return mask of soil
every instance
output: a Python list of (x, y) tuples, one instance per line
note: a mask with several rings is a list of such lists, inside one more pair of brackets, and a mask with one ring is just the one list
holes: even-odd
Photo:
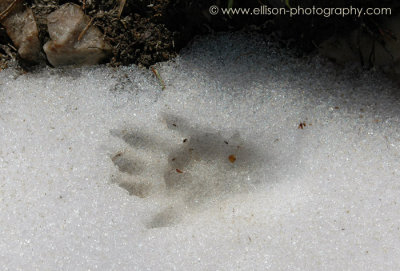
[[(355, 28), (361, 28), (365, 31), (379, 32), (379, 17), (369, 18), (357, 18), (349, 16), (345, 17), (299, 16), (291, 18), (287, 16), (240, 16), (210, 15), (209, 8), (212, 4), (221, 7), (227, 7), (229, 0), (118, 0), (31, 0), (26, 2), (26, 5), (32, 7), (39, 29), (40, 39), (43, 45), (49, 38), (46, 25), (46, 16), (66, 2), (70, 2), (80, 5), (86, 14), (94, 18), (94, 25), (98, 26), (113, 47), (112, 57), (107, 61), (112, 66), (125, 65), (133, 63), (148, 67), (158, 62), (168, 60), (175, 56), (194, 36), (221, 31), (234, 31), (239, 30), (260, 32), (266, 34), (274, 33), (277, 38), (282, 41), (282, 46), (297, 47), (300, 54), (306, 54), (315, 49), (318, 44), (325, 39), (335, 34), (348, 32)], [(398, 12), (399, 4), (391, 0), (376, 1), (360, 0), (349, 1), (341, 0), (329, 2), (329, 7), (367, 6), (371, 7), (395, 7), (394, 12)], [(15, 48), (8, 44), (12, 44), (5, 33), (4, 29), (0, 28), (0, 69), (11, 58), (16, 56)], [(251, 8), (266, 4), (268, 0), (233, 0), (233, 7), (242, 7)], [(322, 7), (327, 6), (315, 0), (289, 0), (290, 6), (300, 5), (304, 7), (315, 5)]]

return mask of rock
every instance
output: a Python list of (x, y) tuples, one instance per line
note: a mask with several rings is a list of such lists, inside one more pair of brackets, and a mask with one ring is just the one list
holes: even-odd
[(48, 15), (48, 30), (51, 40), (46, 43), (43, 48), (47, 56), (48, 61), (54, 66), (73, 65), (90, 65), (97, 64), (110, 54), (112, 47), (103, 39), (103, 35), (99, 29), (92, 24), (92, 20), (89, 16), (85, 15), (80, 6), (68, 2), (55, 11)]
[(23, 6), (23, 0), (0, 0), (0, 19), (1, 23), (5, 28), (8, 35), (18, 49), (18, 52), (21, 58), (30, 62), (38, 62), (40, 57), (40, 42), (38, 36), (38, 29), (31, 9)]
[(400, 37), (400, 16), (393, 16), (384, 19), (380, 26), (381, 32), (380, 34), (383, 42), (374, 41), (373, 37), (364, 31), (356, 30), (345, 36), (337, 37), (333, 37), (323, 42), (319, 46), (319, 52), (338, 63), (343, 64), (349, 62), (358, 62), (362, 61), (364, 65), (368, 66), (373, 65), (382, 68), (385, 72), (400, 74), (400, 44), (398, 40)]

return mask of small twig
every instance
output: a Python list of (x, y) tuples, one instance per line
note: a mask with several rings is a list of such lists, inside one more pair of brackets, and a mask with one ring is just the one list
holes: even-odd
[(12, 44), (8, 43), (7, 46), (8, 46), (16, 52), (18, 51)]
[(158, 72), (154, 67), (151, 67), (152, 71), (155, 75), (159, 81), (162, 87), (162, 89), (163, 91), (166, 87), (164, 82), (162, 78)]
[(316, 49), (320, 49), (320, 47), (316, 44), (314, 40), (311, 40), (312, 46), (313, 44)]
[(0, 21), (1, 21), (7, 17), (15, 5), (16, 5), (17, 1), (18, 0), (14, 0), (4, 11), (0, 13)]
[(89, 28), (92, 24), (94, 19), (94, 18), (95, 17), (91, 18), (89, 22), (86, 26), (82, 31), (78, 37), (78, 41), (80, 41), (83, 37)]
[(120, 0), (120, 3), (118, 9), (118, 17), (119, 19), (123, 11), (125, 4), (126, 4), (126, 0)]
[(0, 45), (0, 48), (4, 50), (8, 57), (9, 57), (14, 60), (15, 60), (15, 54), (14, 56), (11, 50), (11, 49), (16, 52), (18, 50), (15, 47), (10, 44), (7, 45)]

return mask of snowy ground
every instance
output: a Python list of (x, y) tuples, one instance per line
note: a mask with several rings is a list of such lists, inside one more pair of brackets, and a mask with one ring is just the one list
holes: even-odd
[(374, 73), (336, 67), (315, 58), (298, 59), (255, 36), (223, 34), (198, 40), (175, 60), (156, 67), (168, 86), (163, 92), (153, 73), (133, 66), (117, 69), (102, 67), (78, 69), (45, 69), (22, 75), (12, 69), (0, 72), (0, 270), (7, 270), (344, 270), (398, 270), (400, 266), (400, 125), (399, 95), (386, 79)]

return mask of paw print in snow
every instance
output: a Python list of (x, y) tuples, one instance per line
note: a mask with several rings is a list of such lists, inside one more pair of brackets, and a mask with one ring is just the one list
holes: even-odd
[[(218, 132), (192, 127), (187, 120), (171, 115), (164, 115), (163, 120), (165, 127), (162, 139), (144, 133), (126, 129), (112, 130), (111, 134), (120, 138), (130, 146), (126, 150), (117, 152), (110, 158), (120, 171), (112, 180), (132, 195), (144, 198), (160, 196), (170, 199), (171, 204), (151, 218), (147, 225), (150, 228), (164, 227), (174, 224), (181, 218), (185, 211), (194, 210), (210, 201), (214, 201), (232, 193), (248, 191), (255, 183), (248, 178), (257, 163), (258, 156), (256, 149), (250, 144), (246, 144), (237, 133), (229, 138), (225, 138)], [(147, 157), (149, 161), (143, 161), (143, 157)]]

